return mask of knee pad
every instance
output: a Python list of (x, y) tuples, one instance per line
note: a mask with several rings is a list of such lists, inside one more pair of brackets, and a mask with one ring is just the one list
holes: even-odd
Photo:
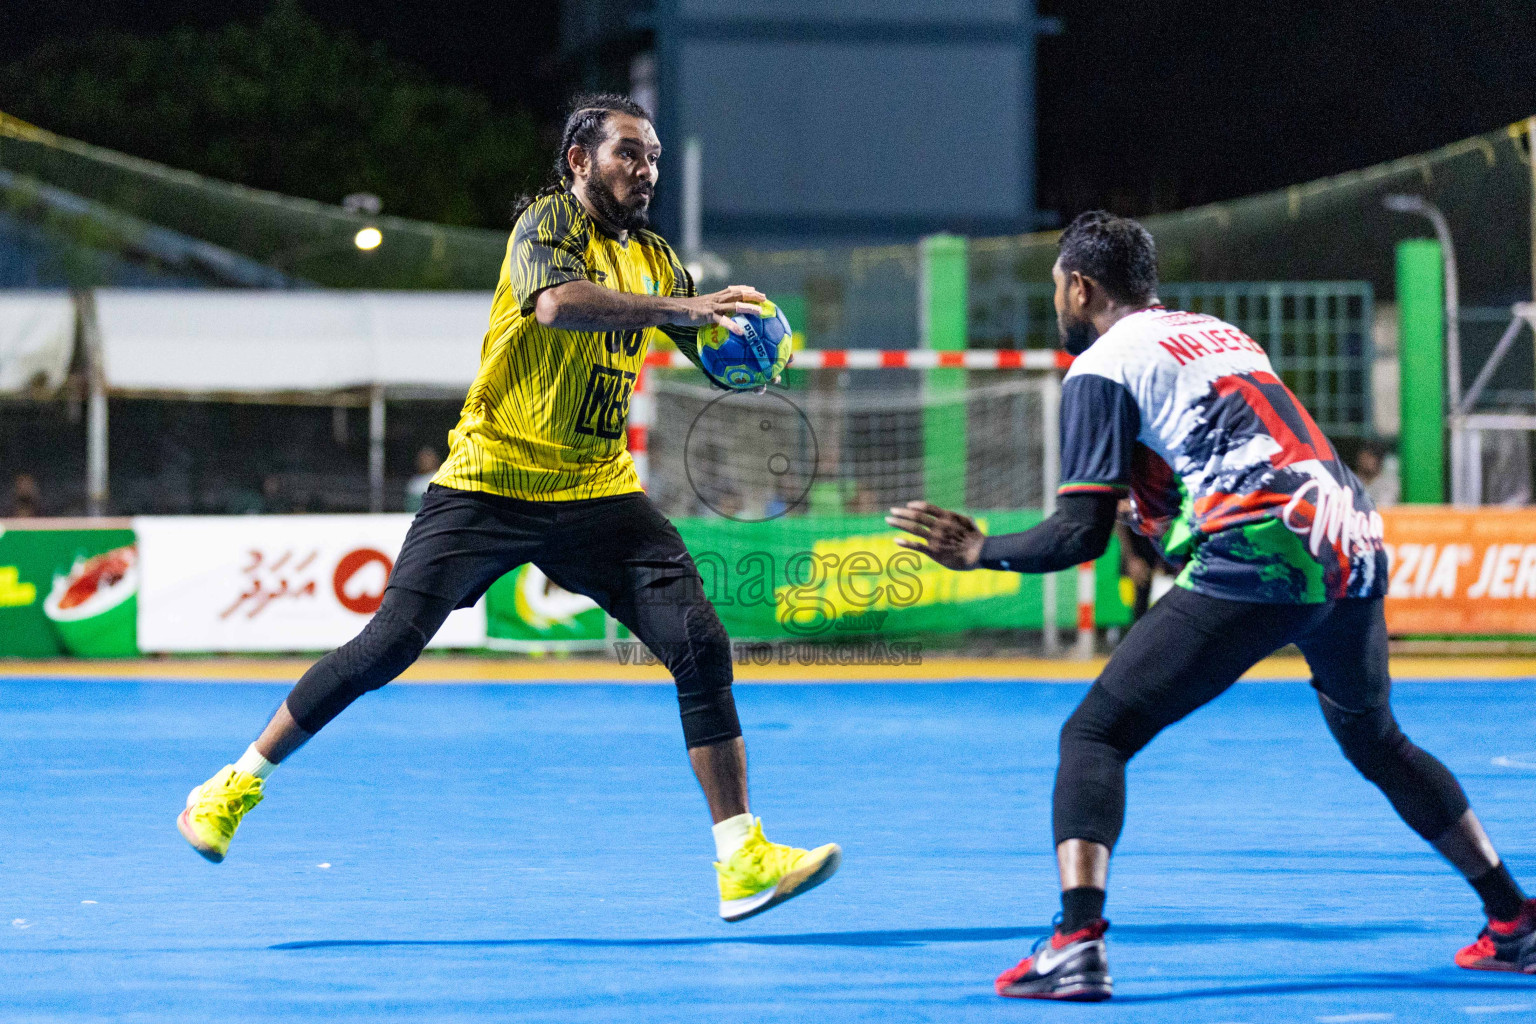
[(308, 733), (315, 733), (365, 692), (377, 690), (395, 678), (419, 657), (429, 638), (411, 618), (393, 611), (386, 603), (354, 639), (316, 662), (302, 677), (288, 696), (286, 704), (295, 721)]
[(1063, 726), (1059, 738), (1059, 748), (1064, 758), (1070, 748), (1087, 745), (1108, 746), (1126, 761), (1143, 749), (1160, 730), (1160, 724), (1122, 703), (1096, 683)]
[(1339, 706), (1320, 694), (1319, 698), (1325, 721), (1347, 759), (1368, 779), (1375, 782), (1391, 771), (1392, 766), (1401, 762), (1404, 747), (1411, 745), (1400, 729), (1389, 707), (1385, 705), (1364, 711), (1350, 711)]
[(1319, 693), (1324, 719), (1346, 757), (1365, 778), (1382, 790), (1404, 821), (1426, 840), (1433, 841), (1462, 816), (1469, 806), (1464, 791), (1451, 773), (1435, 757), (1413, 744), (1402, 732), (1389, 706), (1385, 705), (1364, 711), (1348, 711)]
[(346, 663), (361, 692), (377, 690), (395, 678), (418, 659), (430, 638), (411, 619), (388, 608), (381, 608), (360, 634), (338, 652), (346, 651)]
[(677, 561), (631, 567), (635, 633), (668, 669), (675, 680), (685, 739), (690, 748), (719, 742), (742, 735), (731, 689), (733, 677), (730, 640), (712, 605), (704, 595), (702, 582), (690, 563)]
[(714, 609), (706, 603), (686, 609), (683, 620), (687, 657), (678, 658), (675, 667), (670, 665), (676, 684), (686, 744), (690, 748), (719, 742), (741, 736), (741, 730), (732, 692), (733, 672), (730, 641)]
[(1053, 796), (1053, 830), (1056, 846), (1069, 839), (1080, 839), (1114, 848), (1124, 822), (1126, 762), (1156, 733), (1138, 726), (1138, 716), (1099, 685), (1095, 684), (1061, 729), (1059, 762)]

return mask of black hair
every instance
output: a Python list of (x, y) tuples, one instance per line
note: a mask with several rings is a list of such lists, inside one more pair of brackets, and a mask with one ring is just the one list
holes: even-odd
[(574, 144), (590, 152), (605, 139), (607, 121), (612, 113), (621, 113), (651, 122), (651, 116), (645, 109), (626, 96), (612, 93), (578, 95), (572, 99), (552, 168), (552, 181), (540, 190), (520, 196), (513, 205), (512, 219), (514, 223), (538, 198), (570, 190), (574, 177), (566, 155)]
[(1158, 285), (1155, 242), (1150, 233), (1135, 220), (1118, 217), (1102, 210), (1080, 213), (1063, 232), (1058, 242), (1062, 269), (1066, 272), (1076, 271), (1094, 280), (1117, 302), (1128, 304), (1145, 303), (1155, 297)]

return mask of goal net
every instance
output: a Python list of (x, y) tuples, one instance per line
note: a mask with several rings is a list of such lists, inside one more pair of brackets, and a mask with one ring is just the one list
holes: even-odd
[(656, 409), (648, 443), (650, 496), (671, 516), (714, 515), (747, 522), (799, 516), (840, 517), (877, 514), (896, 504), (919, 498), (972, 510), (1044, 509), (1050, 505), (1055, 482), (1046, 451), (1055, 426), (1052, 393), (1056, 380), (1037, 373), (977, 382), (955, 388), (882, 380), (892, 375), (875, 373), (871, 381), (756, 394), (723, 392), (680, 380), (660, 380), (651, 385)]
[(1058, 652), (1060, 630), (1078, 628), (1080, 645), (1091, 647), (1094, 628), (1118, 626), (1126, 616), (1118, 595), (1118, 548), (1092, 566), (1041, 577), (1007, 573), (953, 573), (898, 546), (884, 516), (890, 507), (919, 498), (972, 515), (989, 534), (1013, 532), (1034, 526), (1053, 507), (1059, 460), (1059, 370), (1053, 352), (819, 351), (796, 356), (816, 368), (790, 371), (789, 386), (760, 393), (724, 392), (699, 385), (696, 371), (650, 370), (631, 414), (631, 449), (641, 451), (649, 496), (678, 524), (732, 638), (851, 646), (854, 653), (890, 641), (1016, 647)]

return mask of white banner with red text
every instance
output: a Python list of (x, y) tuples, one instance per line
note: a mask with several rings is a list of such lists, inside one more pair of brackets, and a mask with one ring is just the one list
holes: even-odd
[[(139, 552), (138, 647), (143, 652), (303, 651), (333, 649), (354, 637), (380, 605), (385, 587), (412, 517), (405, 515), (246, 516), (240, 517), (154, 516), (133, 519)], [(432, 642), (432, 647), (485, 647), (486, 615), (484, 603), (452, 613)]]

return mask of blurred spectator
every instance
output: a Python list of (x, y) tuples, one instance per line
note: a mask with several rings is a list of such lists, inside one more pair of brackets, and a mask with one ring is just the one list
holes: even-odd
[(405, 487), (404, 506), (406, 511), (414, 513), (420, 509), (427, 488), (436, 472), (441, 467), (441, 458), (431, 446), (424, 446), (416, 454), (416, 474), (409, 478)]
[(261, 511), (268, 514), (278, 513), (287, 511), (283, 500), (282, 485), (280, 478), (275, 474), (269, 474), (263, 478), (262, 486)]
[(1388, 455), (1383, 446), (1376, 442), (1366, 442), (1357, 453), (1352, 467), (1377, 509), (1395, 506), (1400, 500), (1400, 475), (1396, 458)]
[(846, 513), (857, 515), (871, 514), (883, 511), (883, 507), (876, 493), (870, 488), (863, 484), (858, 484), (856, 489), (847, 502), (846, 507)]
[(39, 487), (34, 477), (23, 472), (15, 477), (12, 489), (9, 516), (17, 518), (32, 518), (40, 515), (41, 500)]

